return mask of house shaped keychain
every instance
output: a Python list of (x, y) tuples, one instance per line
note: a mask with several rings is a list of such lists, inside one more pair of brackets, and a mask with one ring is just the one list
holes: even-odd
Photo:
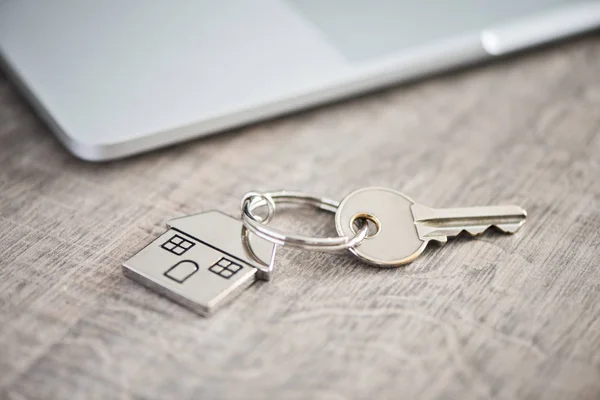
[(132, 257), (123, 264), (123, 271), (126, 276), (162, 294), (202, 315), (208, 315), (258, 279), (267, 280), (272, 270), (275, 253), (275, 245), (247, 231), (241, 221), (217, 211), (211, 211), (168, 221), (169, 230)]

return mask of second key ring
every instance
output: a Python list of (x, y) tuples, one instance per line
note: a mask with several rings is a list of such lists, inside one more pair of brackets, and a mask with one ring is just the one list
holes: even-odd
[[(324, 237), (316, 237), (294, 234), (289, 234), (267, 226), (275, 213), (276, 204), (290, 204), (309, 205), (330, 212), (335, 213), (339, 205), (337, 201), (300, 192), (285, 191), (267, 192), (268, 193), (250, 192), (243, 197), (241, 205), (242, 212), (241, 219), (248, 230), (260, 237), (276, 244), (317, 251), (338, 251), (356, 247), (368, 236), (369, 226), (365, 224), (352, 236)], [(268, 206), (268, 214), (263, 220), (254, 214), (254, 210), (263, 206)]]

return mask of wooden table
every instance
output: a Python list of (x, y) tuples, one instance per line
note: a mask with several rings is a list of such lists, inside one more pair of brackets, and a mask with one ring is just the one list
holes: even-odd
[[(117, 162), (90, 164), (69, 156), (4, 78), (0, 79), (0, 399), (259, 399), (599, 399), (600, 391), (600, 41), (594, 35), (462, 72), (453, 73)], [(237, 216), (240, 197), (251, 189), (296, 189), (339, 198), (356, 188), (375, 185), (392, 187), (436, 207), (515, 203), (529, 211), (529, 222), (514, 236), (491, 232), (474, 239), (462, 235), (441, 248), (433, 247), (407, 268), (381, 269), (369, 267), (347, 254), (324, 254), (279, 248), (274, 280), (255, 285), (211, 318), (203, 318), (123, 277), (120, 264), (164, 231), (168, 219), (214, 208)], [(277, 218), (279, 228), (326, 236), (334, 233), (332, 216), (296, 209)]]

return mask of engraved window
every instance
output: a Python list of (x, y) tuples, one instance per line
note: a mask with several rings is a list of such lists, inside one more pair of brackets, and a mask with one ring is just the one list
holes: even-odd
[(192, 242), (179, 235), (175, 234), (175, 235), (171, 237), (168, 241), (161, 245), (162, 248), (174, 254), (178, 255), (182, 255), (196, 244)]
[(243, 268), (241, 265), (234, 262), (224, 257), (216, 263), (209, 268), (210, 271), (224, 278), (228, 279), (230, 278)]

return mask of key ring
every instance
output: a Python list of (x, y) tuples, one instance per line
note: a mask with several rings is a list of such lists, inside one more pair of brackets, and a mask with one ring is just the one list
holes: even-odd
[[(316, 237), (294, 234), (288, 234), (267, 226), (274, 216), (277, 204), (291, 204), (308, 205), (328, 212), (335, 213), (339, 205), (338, 201), (294, 191), (278, 191), (265, 193), (255, 192), (250, 192), (244, 195), (241, 204), (241, 218), (247, 229), (258, 236), (275, 244), (317, 251), (328, 252), (343, 250), (358, 247), (368, 235), (369, 227), (365, 224), (352, 236), (324, 237)], [(261, 218), (254, 214), (254, 210), (266, 205), (268, 209), (267, 217)]]

